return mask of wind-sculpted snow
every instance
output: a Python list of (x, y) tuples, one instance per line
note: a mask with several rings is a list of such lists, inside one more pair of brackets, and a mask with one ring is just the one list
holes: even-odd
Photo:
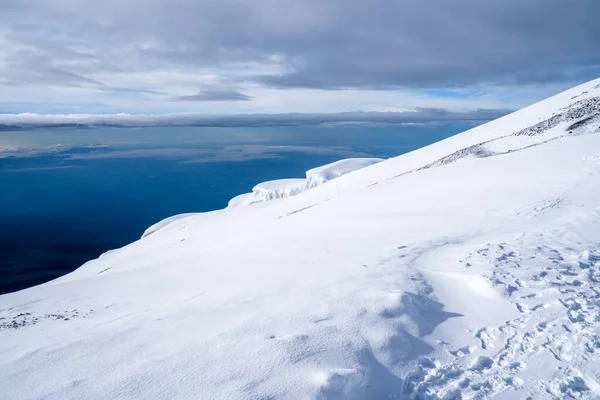
[(351, 172), (291, 196), (301, 180), (263, 184), (261, 188), (279, 199), (246, 206), (254, 194), (241, 195), (228, 209), (171, 219), (143, 239), (91, 261), (72, 273), (47, 284), (0, 297), (0, 397), (10, 399), (116, 398), (381, 400), (386, 399), (600, 399), (600, 129), (597, 113), (600, 81), (590, 82), (503, 118), (419, 150)]
[(346, 174), (383, 161), (383, 159), (377, 158), (353, 158), (342, 160), (323, 166), (312, 169), (306, 172), (306, 181), (304, 185), (306, 189), (313, 188), (331, 180), (335, 179)]
[(230, 200), (228, 206), (232, 207), (257, 203), (294, 196), (321, 185), (327, 182), (349, 173), (383, 161), (383, 159), (377, 158), (352, 158), (341, 160), (322, 166), (310, 170), (306, 172), (306, 179), (283, 179), (265, 182), (259, 184), (254, 187), (252, 194), (242, 194)]
[(162, 220), (146, 229), (142, 236), (142, 238), (146, 237), (160, 229), (161, 229), (174, 222), (183, 218), (185, 218), (194, 215), (193, 213), (187, 213), (185, 214), (181, 214), (170, 217)]
[(262, 202), (294, 196), (304, 191), (305, 179), (283, 179), (279, 180), (264, 182), (253, 187), (252, 202)]

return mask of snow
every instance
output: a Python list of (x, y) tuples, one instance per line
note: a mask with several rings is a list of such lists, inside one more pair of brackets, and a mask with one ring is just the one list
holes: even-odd
[[(306, 179), (298, 179), (292, 178), (269, 181), (258, 184), (253, 188), (252, 193), (245, 193), (232, 198), (228, 203), (228, 208), (236, 207), (242, 205), (248, 205), (297, 195), (346, 174), (383, 161), (381, 158), (350, 158), (341, 160), (306, 171)], [(194, 213), (186, 213), (167, 218), (151, 226), (143, 233), (142, 238), (151, 234), (180, 219), (186, 218)]]
[(352, 172), (383, 161), (383, 159), (377, 158), (351, 158), (337, 161), (320, 167), (314, 168), (306, 172), (306, 182), (305, 184), (306, 188), (312, 188), (320, 185), (326, 182), (337, 178), (348, 173)]
[(267, 201), (296, 195), (302, 192), (305, 181), (304, 179), (281, 179), (272, 181), (264, 182), (255, 186), (253, 189), (253, 198), (259, 201)]
[(170, 217), (167, 218), (162, 220), (146, 229), (142, 236), (142, 238), (146, 237), (153, 233), (178, 220), (194, 215), (194, 213), (184, 213), (186, 214), (181, 214)]
[[(124, 398), (131, 399), (483, 399), (600, 398), (600, 152), (599, 117), (600, 80), (595, 80), (500, 119), (419, 150), (351, 172), (293, 196), (173, 219), (142, 239), (88, 263), (72, 273), (43, 285), (0, 297), (0, 391), (6, 399)], [(264, 190), (291, 190), (298, 181), (263, 185)]]
[(306, 171), (306, 179), (297, 179), (293, 178), (276, 180), (264, 182), (259, 184), (254, 187), (252, 193), (238, 195), (229, 201), (228, 207), (234, 207), (242, 205), (248, 205), (297, 195), (346, 174), (383, 161), (383, 159), (377, 158), (351, 158), (341, 160)]

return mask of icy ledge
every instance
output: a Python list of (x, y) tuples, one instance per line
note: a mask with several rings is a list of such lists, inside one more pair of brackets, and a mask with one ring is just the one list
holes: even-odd
[[(259, 184), (254, 187), (252, 193), (247, 193), (236, 196), (228, 202), (228, 208), (259, 203), (271, 200), (294, 196), (346, 174), (380, 162), (385, 160), (380, 158), (351, 158), (338, 161), (306, 171), (306, 178), (301, 178), (283, 179), (264, 182)], [(142, 238), (146, 237), (155, 232), (178, 220), (194, 215), (196, 213), (187, 213), (173, 216), (160, 221), (150, 227), (143, 233)]]
[(322, 166), (307, 171), (305, 179), (283, 179), (264, 182), (259, 184), (254, 187), (252, 193), (248, 193), (237, 196), (230, 200), (228, 204), (229, 208), (238, 206), (264, 202), (271, 200), (294, 196), (346, 174), (383, 161), (383, 159), (377, 158), (351, 158), (341, 160)]

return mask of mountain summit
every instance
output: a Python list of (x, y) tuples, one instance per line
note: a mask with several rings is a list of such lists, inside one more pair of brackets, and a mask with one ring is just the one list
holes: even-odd
[(52, 282), (0, 297), (0, 397), (11, 399), (426, 399), (600, 398), (600, 82), (599, 78), (507, 116), (419, 150), (357, 169), (351, 168), (302, 191), (280, 191), (260, 202), (245, 201), (216, 212), (182, 215), (159, 223), (139, 241), (109, 253)]

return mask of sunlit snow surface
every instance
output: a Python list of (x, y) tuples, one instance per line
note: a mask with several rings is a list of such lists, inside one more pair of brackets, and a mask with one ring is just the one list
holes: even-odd
[(71, 274), (44, 285), (0, 297), (0, 394), (6, 399), (384, 399), (395, 398), (452, 399), (516, 399), (600, 398), (600, 80), (595, 80), (513, 114), (425, 148), (351, 172), (293, 196), (231, 207), (211, 213), (189, 215), (170, 221), (135, 243), (91, 261)]

